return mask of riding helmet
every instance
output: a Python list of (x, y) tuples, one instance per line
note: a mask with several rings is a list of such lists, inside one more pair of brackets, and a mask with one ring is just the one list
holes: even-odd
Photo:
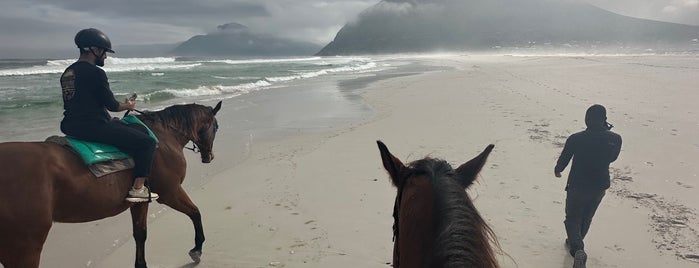
[(107, 52), (114, 53), (111, 46), (111, 42), (108, 36), (98, 29), (92, 28), (80, 30), (76, 35), (74, 41), (78, 48), (98, 47), (106, 50)]

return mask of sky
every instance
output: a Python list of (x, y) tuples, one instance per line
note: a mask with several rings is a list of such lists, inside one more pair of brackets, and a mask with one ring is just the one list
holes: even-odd
[[(252, 31), (316, 43), (322, 45), (332, 41), (336, 33), (345, 23), (353, 21), (361, 11), (376, 4), (379, 0), (170, 0), (130, 0), (108, 1), (80, 0), (1, 0), (0, 5), (0, 58), (25, 57), (38, 58), (48, 56), (51, 52), (72, 49), (74, 35), (80, 29), (92, 27), (102, 30), (109, 36), (114, 46), (176, 43), (184, 41), (195, 35), (208, 33), (215, 30), (218, 25), (235, 22), (248, 26)], [(694, 25), (699, 25), (699, 0), (581, 0), (620, 14), (635, 17)]]

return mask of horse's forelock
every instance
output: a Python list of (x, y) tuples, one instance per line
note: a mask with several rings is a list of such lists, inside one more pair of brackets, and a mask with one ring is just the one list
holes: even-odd
[(411, 162), (408, 166), (408, 172), (411, 173), (407, 176), (425, 175), (431, 178), (437, 178), (442, 177), (448, 174), (453, 174), (454, 171), (450, 164), (444, 160), (435, 158), (426, 157), (422, 159)]

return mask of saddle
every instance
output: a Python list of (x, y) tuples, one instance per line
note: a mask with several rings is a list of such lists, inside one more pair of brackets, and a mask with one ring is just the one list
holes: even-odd
[[(97, 177), (101, 177), (116, 172), (132, 168), (136, 165), (131, 156), (112, 145), (101, 143), (86, 141), (71, 137), (65, 136), (54, 136), (47, 137), (45, 141), (55, 143), (65, 147), (78, 154), (93, 174)], [(147, 129), (148, 133), (157, 143), (158, 139), (154, 134), (143, 122), (133, 115), (129, 115), (120, 120), (128, 124), (134, 123), (142, 125)]]

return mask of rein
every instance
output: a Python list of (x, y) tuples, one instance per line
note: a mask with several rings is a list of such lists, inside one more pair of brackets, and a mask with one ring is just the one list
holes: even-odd
[(196, 145), (195, 143), (192, 143), (192, 148), (191, 148), (184, 146), (184, 149), (187, 149), (193, 151), (195, 153), (199, 153), (200, 151), (200, 150)]
[(412, 170), (405, 176), (406, 178), (401, 185), (397, 186), (398, 190), (396, 198), (394, 205), (393, 214), (394, 221), (393, 228), (393, 237), (392, 241), (394, 242), (398, 239), (399, 231), (399, 219), (400, 205), (402, 200), (402, 196), (405, 186), (406, 185), (409, 178), (413, 177), (413, 175), (415, 175), (413, 170)]
[(402, 194), (404, 187), (405, 182), (404, 184), (399, 187), (398, 191), (394, 205), (393, 211), (393, 215), (394, 221), (392, 229), (393, 229), (393, 235), (392, 242), (394, 242), (398, 239), (399, 229), (399, 217), (400, 205), (402, 198)]
[[(171, 125), (167, 126), (176, 132), (190, 141), (192, 141), (192, 147), (190, 148), (184, 145), (184, 149), (186, 149), (190, 150), (195, 153), (197, 153), (201, 152), (201, 151), (192, 138), (187, 135), (183, 132)], [(144, 114), (144, 112), (137, 109), (133, 109), (133, 111), (137, 112), (140, 114)], [(125, 113), (123, 117), (125, 117), (132, 111), (130, 110)]]

